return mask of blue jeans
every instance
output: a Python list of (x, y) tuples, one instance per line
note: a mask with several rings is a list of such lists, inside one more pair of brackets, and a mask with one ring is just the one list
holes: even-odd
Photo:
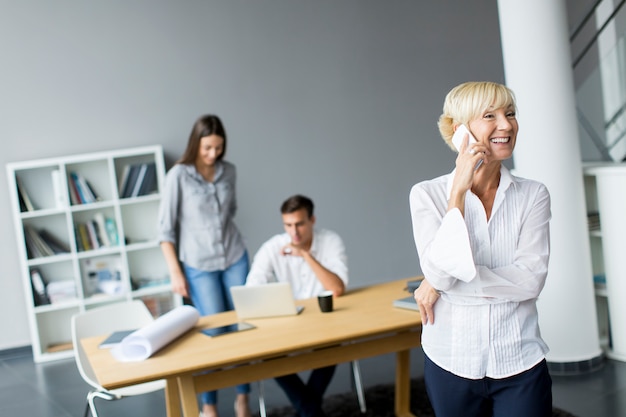
[[(183, 267), (189, 289), (189, 294), (194, 306), (197, 308), (201, 316), (210, 315), (234, 309), (232, 298), (230, 292), (230, 287), (244, 284), (249, 270), (249, 258), (246, 251), (241, 258), (236, 262), (225, 270), (209, 271), (204, 271), (196, 269), (184, 264)], [(201, 394), (202, 403), (213, 405), (217, 404), (217, 391), (211, 391)], [(241, 384), (236, 387), (237, 394), (248, 394), (250, 391), (250, 384)]]
[(436, 415), (440, 417), (455, 417), (459, 416), (470, 417), (525, 417), (529, 416), (538, 417), (552, 417), (552, 407), (551, 380), (545, 359), (527, 371), (510, 377), (501, 379), (484, 378), (476, 380), (466, 379), (455, 375), (439, 367), (425, 355), (424, 372), (427, 393)]

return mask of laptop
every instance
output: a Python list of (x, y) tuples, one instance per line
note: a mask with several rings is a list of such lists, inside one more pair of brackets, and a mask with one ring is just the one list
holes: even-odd
[(286, 282), (273, 282), (271, 283), (249, 286), (234, 286), (230, 288), (235, 310), (240, 320), (282, 316), (297, 315), (302, 311), (303, 307), (295, 305), (290, 283)]

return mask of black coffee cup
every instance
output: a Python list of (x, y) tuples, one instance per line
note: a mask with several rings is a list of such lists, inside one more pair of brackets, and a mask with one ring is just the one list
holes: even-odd
[(330, 312), (334, 311), (333, 310), (333, 292), (331, 291), (324, 291), (318, 295), (318, 301), (320, 309), (323, 313)]

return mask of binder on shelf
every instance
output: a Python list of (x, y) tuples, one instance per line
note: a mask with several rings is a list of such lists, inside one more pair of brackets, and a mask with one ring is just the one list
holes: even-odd
[(50, 300), (47, 293), (47, 283), (39, 270), (35, 268), (30, 270), (31, 280), (31, 284), (33, 291), (34, 305), (37, 306), (50, 304)]

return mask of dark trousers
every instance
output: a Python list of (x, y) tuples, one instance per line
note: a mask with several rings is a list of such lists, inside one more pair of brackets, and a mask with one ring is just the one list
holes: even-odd
[(437, 417), (456, 417), (460, 416), (469, 417), (552, 417), (552, 397), (551, 388), (552, 382), (545, 360), (528, 370), (517, 375), (502, 379), (483, 378), (478, 380), (465, 379), (457, 376), (437, 366), (429, 358), (425, 357), (424, 375), (428, 396)]
[(298, 417), (322, 417), (324, 414), (321, 407), (324, 394), (335, 372), (336, 365), (325, 367), (312, 370), (306, 385), (296, 373), (275, 378), (276, 381), (286, 394), (297, 413)]

